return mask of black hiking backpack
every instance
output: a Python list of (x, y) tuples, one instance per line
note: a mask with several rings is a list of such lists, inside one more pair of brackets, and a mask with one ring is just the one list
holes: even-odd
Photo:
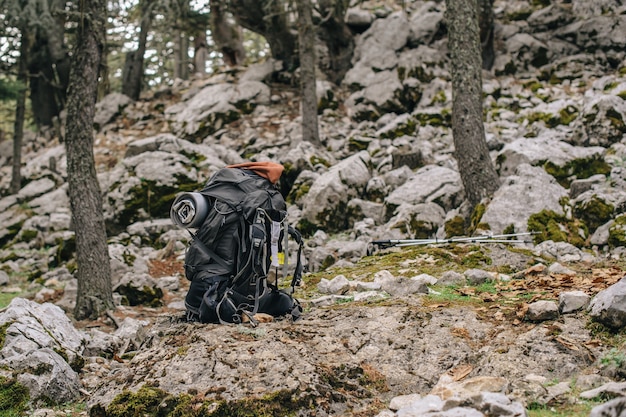
[[(172, 205), (171, 218), (178, 226), (197, 229), (195, 233), (190, 232), (192, 237), (185, 256), (185, 275), (191, 284), (185, 300), (188, 320), (206, 323), (238, 323), (247, 321), (256, 326), (255, 313), (266, 313), (275, 317), (290, 316), (294, 321), (300, 317), (302, 309), (298, 301), (291, 295), (301, 280), (303, 268), (301, 258), (303, 244), (300, 232), (286, 224), (286, 204), (275, 184), (283, 169), (281, 165), (268, 162), (242, 164), (224, 168), (216, 172), (199, 192), (179, 194)], [(298, 245), (297, 258), (289, 292), (278, 288), (279, 264), (289, 255), (282, 252), (286, 242), (287, 233)]]

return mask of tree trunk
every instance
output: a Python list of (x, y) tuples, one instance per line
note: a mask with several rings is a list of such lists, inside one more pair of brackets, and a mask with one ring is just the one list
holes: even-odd
[(479, 25), (480, 31), (480, 37), (482, 57), (482, 68), (486, 70), (490, 70), (495, 62), (494, 41), (494, 19), (495, 21), (493, 6), (493, 0), (478, 0)]
[(452, 126), (455, 151), (459, 172), (464, 186), (466, 197), (473, 209), (482, 199), (491, 195), (499, 186), (499, 179), (488, 151), (485, 136), (482, 109), (482, 82), (481, 55), (476, 0), (446, 0), (446, 17), (448, 24), (448, 45), (450, 53), (453, 98), (452, 119)]
[(39, 4), (39, 25), (34, 33), (34, 42), (29, 57), (30, 97), (35, 121), (38, 126), (51, 126), (54, 120), (65, 107), (67, 89), (69, 78), (70, 65), (68, 52), (64, 42), (65, 24), (64, 13), (59, 12), (65, 10), (66, 0), (41, 0)]
[(223, 0), (210, 0), (210, 19), (211, 37), (215, 43), (216, 49), (222, 53), (225, 64), (232, 67), (243, 64), (245, 57), (245, 50), (243, 46), (243, 35), (240, 27), (234, 23), (229, 21), (229, 16), (227, 12), (227, 8)]
[(188, 52), (189, 46), (189, 38), (187, 33), (189, 12), (190, 11), (189, 0), (182, 0), (177, 3), (179, 7), (175, 9), (176, 16), (174, 23), (174, 69), (173, 74), (175, 79), (181, 79), (185, 80), (189, 78), (189, 56)]
[(293, 70), (299, 65), (298, 60), (298, 55), (296, 51), (297, 37), (293, 34), (289, 25), (287, 6), (284, 0), (231, 0), (231, 11), (241, 26), (265, 37), (271, 49), (272, 58), (282, 61), (286, 70)]
[(322, 19), (318, 30), (321, 38), (325, 43), (328, 53), (328, 61), (326, 65), (321, 65), (321, 70), (325, 73), (329, 80), (339, 85), (347, 72), (351, 67), (351, 62), (354, 50), (354, 38), (352, 32), (345, 23), (345, 15), (349, 2), (345, 0), (319, 0), (319, 6)]
[(144, 57), (146, 49), (147, 39), (152, 20), (152, 11), (154, 3), (152, 0), (142, 0), (140, 5), (141, 9), (140, 31), (137, 50), (127, 53), (122, 76), (122, 93), (126, 95), (135, 101), (139, 99), (143, 84), (144, 72)]
[(298, 0), (297, 3), (299, 43), (300, 69), (301, 112), (302, 116), (302, 139), (318, 146), (322, 146), (319, 136), (316, 89), (315, 60), (315, 33), (312, 21), (312, 8), (310, 0)]
[(17, 98), (14, 127), (13, 157), (12, 166), (11, 193), (16, 194), (21, 188), (21, 149), (23, 141), (23, 132), (25, 116), (27, 85), (28, 87), (28, 71), (27, 64), (30, 45), (31, 34), (27, 27), (23, 27), (21, 31), (20, 58), (19, 58), (17, 79), (20, 89)]
[(194, 73), (203, 75), (206, 74), (206, 64), (208, 57), (208, 49), (206, 33), (207, 32), (198, 30), (194, 38)]
[(81, 2), (81, 19), (77, 27), (76, 45), (72, 60), (68, 94), (66, 147), (69, 196), (76, 238), (78, 293), (74, 314), (76, 319), (95, 318), (114, 307), (112, 295), (111, 272), (105, 227), (102, 211), (102, 198), (96, 174), (93, 147), (94, 137), (93, 124), (100, 66), (105, 43), (106, 0), (91, 0), (87, 2)]

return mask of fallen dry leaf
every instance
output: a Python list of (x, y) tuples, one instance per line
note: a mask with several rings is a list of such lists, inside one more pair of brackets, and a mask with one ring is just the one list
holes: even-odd
[(559, 336), (555, 337), (555, 340), (565, 347), (571, 350), (577, 351), (581, 350), (576, 346), (575, 342), (562, 336)]
[(456, 327), (458, 328), (452, 328), (450, 331), (451, 334), (455, 336), (464, 338), (469, 339), (470, 339), (470, 335), (468, 330), (464, 328), (460, 328)]
[(447, 371), (447, 374), (451, 377), (453, 381), (457, 381), (461, 380), (471, 373), (473, 369), (472, 365), (467, 364), (463, 364), (465, 365), (460, 365)]

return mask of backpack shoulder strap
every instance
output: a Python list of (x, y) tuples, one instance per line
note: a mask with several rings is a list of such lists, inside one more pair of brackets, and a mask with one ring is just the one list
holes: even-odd
[(190, 231), (188, 230), (192, 238), (201, 250), (212, 259), (222, 266), (227, 269), (227, 270), (231, 268), (225, 260), (212, 250), (208, 247), (195, 235)]
[(295, 287), (300, 285), (302, 277), (303, 265), (302, 266), (301, 255), (304, 244), (302, 237), (299, 231), (288, 224), (288, 234), (292, 236), (298, 245), (297, 259), (295, 269), (292, 280), (291, 285), (292, 294), (295, 290)]

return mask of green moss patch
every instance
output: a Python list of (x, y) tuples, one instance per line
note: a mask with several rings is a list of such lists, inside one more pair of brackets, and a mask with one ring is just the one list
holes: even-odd
[(427, 125), (438, 127), (451, 127), (452, 116), (450, 110), (444, 109), (439, 113), (416, 113), (415, 117), (421, 126), (429, 126)]
[(12, 239), (18, 234), (22, 227), (24, 220), (21, 220), (16, 223), (12, 224), (6, 226), (6, 232), (4, 236), (0, 236), (0, 247), (5, 247), (11, 244)]
[(13, 378), (7, 378), (0, 376), (0, 416), (4, 417), (15, 416), (19, 416), (25, 411), (29, 398), (29, 392), (27, 388), (19, 383)]
[(568, 125), (575, 120), (579, 113), (578, 109), (573, 106), (567, 106), (559, 111), (559, 115), (548, 113), (539, 112), (531, 113), (526, 119), (531, 123), (542, 121), (548, 128), (554, 128), (560, 125)]
[(144, 386), (136, 392), (125, 391), (117, 396), (106, 409), (98, 405), (89, 410), (92, 417), (127, 417), (138, 416), (181, 417), (262, 417), (285, 416), (297, 416), (299, 410), (312, 408), (314, 403), (312, 398), (300, 396), (288, 391), (280, 391), (260, 397), (250, 397), (235, 401), (217, 401), (201, 399), (188, 394), (183, 394), (175, 396), (155, 387)]
[(542, 210), (541, 212), (531, 215), (528, 220), (528, 231), (536, 233), (533, 237), (535, 244), (548, 240), (559, 242), (568, 242), (578, 247), (582, 247), (586, 245), (586, 238), (589, 234), (587, 228), (584, 223), (577, 219), (567, 219), (565, 215), (561, 215), (551, 210)]
[(568, 189), (573, 179), (585, 179), (597, 174), (609, 175), (611, 171), (611, 166), (604, 161), (600, 156), (593, 157), (573, 160), (568, 162), (562, 166), (558, 166), (549, 161), (544, 162), (543, 166), (546, 172), (554, 177), (560, 185)]
[(132, 306), (145, 305), (152, 307), (158, 307), (162, 305), (163, 292), (161, 288), (155, 286), (155, 287), (144, 286), (140, 289), (132, 286), (133, 285), (124, 285), (116, 288), (116, 292), (123, 296), (122, 300), (123, 304)]
[(615, 219), (614, 223), (609, 229), (609, 235), (608, 242), (609, 246), (613, 248), (615, 247), (626, 246), (626, 215), (621, 215)]
[(444, 227), (445, 234), (446, 238), (450, 238), (456, 236), (463, 236), (465, 233), (465, 219), (461, 216), (456, 216), (451, 219), (445, 222)]
[(590, 200), (576, 204), (574, 208), (574, 215), (585, 222), (588, 227), (590, 232), (592, 233), (600, 226), (608, 222), (612, 217), (615, 209), (613, 205), (604, 201), (595, 194)]
[(312, 398), (300, 398), (294, 393), (284, 390), (275, 393), (269, 394), (263, 397), (255, 398), (256, 397), (247, 398), (235, 401), (221, 402), (215, 411), (209, 414), (204, 414), (210, 417), (252, 417), (297, 416), (299, 410), (313, 408)]

